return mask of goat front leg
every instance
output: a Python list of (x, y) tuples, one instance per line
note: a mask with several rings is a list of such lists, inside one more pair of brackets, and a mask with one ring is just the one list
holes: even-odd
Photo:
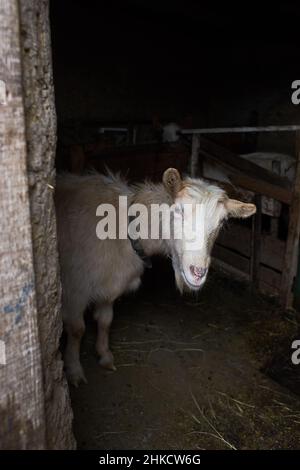
[(113, 303), (96, 303), (94, 317), (97, 322), (98, 334), (97, 332), (96, 350), (99, 356), (100, 356), (99, 363), (104, 368), (115, 371), (114, 360), (113, 355), (109, 348), (109, 333), (111, 324), (113, 317)]

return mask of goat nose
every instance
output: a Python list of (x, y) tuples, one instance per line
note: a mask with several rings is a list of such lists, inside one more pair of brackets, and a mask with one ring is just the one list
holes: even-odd
[(206, 275), (207, 271), (207, 268), (199, 267), (198, 267), (194, 265), (190, 265), (190, 270), (193, 276), (197, 278), (202, 278)]

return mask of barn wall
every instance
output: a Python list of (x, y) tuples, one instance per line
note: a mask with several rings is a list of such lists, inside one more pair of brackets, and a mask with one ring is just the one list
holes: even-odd
[(38, 324), (41, 346), (45, 403), (46, 437), (46, 447), (52, 449), (74, 448), (75, 443), (71, 428), (72, 418), (68, 389), (63, 372), (63, 363), (58, 349), (62, 330), (62, 323), (60, 315), (60, 303), (61, 291), (59, 277), (56, 232), (56, 223), (53, 199), (53, 192), (55, 184), (55, 172), (54, 165), (56, 145), (56, 118), (52, 74), (51, 49), (48, 10), (48, 0), (20, 0), (20, 18), (24, 100), (27, 143), (27, 159), (34, 266), (38, 317)]
[[(164, 120), (180, 120), (189, 115), (193, 115), (195, 127), (206, 127), (300, 123), (299, 108), (291, 103), (291, 82), (298, 76), (293, 58), (297, 55), (297, 44), (287, 42), (280, 48), (268, 41), (259, 41), (255, 33), (250, 41), (244, 37), (237, 42), (235, 38), (237, 23), (232, 31), (226, 27), (227, 16), (213, 9), (211, 18), (208, 6), (199, 6), (198, 19), (188, 15), (182, 2), (172, 2), (172, 8), (165, 8), (152, 2), (119, 2), (95, 3), (88, 9), (84, 3), (67, 0), (63, 2), (52, 2), (52, 25), (54, 44), (53, 50), (57, 108), (59, 121), (81, 120), (124, 121), (151, 121), (154, 115)], [(248, 135), (241, 150), (255, 149), (288, 152), (295, 151), (289, 135), (264, 134), (257, 137)], [(216, 24), (223, 27), (226, 33), (221, 43), (214, 36)], [(234, 37), (234, 42), (229, 37), (231, 33)]]
[(191, 66), (192, 54), (187, 50), (181, 50), (186, 32), (171, 21), (168, 25), (160, 21), (159, 16), (141, 12), (139, 7), (135, 10), (131, 2), (94, 2), (88, 9), (84, 2), (75, 2), (71, 0), (64, 0), (64, 2), (52, 1), (52, 17), (54, 73), (58, 118), (63, 122), (74, 119), (114, 121), (151, 121), (154, 115), (164, 119), (181, 119), (189, 114), (191, 108), (201, 116), (205, 105), (205, 94), (199, 85), (200, 73), (187, 73)]

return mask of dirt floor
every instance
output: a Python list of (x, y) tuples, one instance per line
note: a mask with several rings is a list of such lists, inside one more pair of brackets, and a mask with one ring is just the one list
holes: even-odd
[(300, 337), (296, 313), (284, 313), (269, 300), (251, 294), (247, 286), (229, 279), (219, 273), (211, 272), (206, 285), (199, 296), (182, 296), (176, 292), (168, 265), (155, 265), (152, 274), (147, 273), (143, 288), (135, 296), (125, 297), (116, 303), (110, 346), (115, 356), (116, 372), (103, 371), (98, 365), (94, 350), (96, 325), (89, 319), (82, 349), (82, 361), (89, 383), (71, 391), (75, 419), (74, 428), (79, 448), (84, 449), (276, 449), (281, 448), (294, 449), (300, 447), (300, 367), (291, 364), (291, 341)]

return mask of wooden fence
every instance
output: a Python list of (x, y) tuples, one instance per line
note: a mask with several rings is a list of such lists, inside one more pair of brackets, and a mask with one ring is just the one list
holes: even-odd
[[(226, 242), (223, 235), (223, 247), (219, 245), (215, 252), (216, 256), (222, 258), (227, 265), (232, 265), (247, 275), (255, 285), (260, 286), (260, 280), (265, 277), (272, 278), (271, 282), (279, 291), (281, 305), (286, 308), (292, 307), (294, 300), (293, 287), (297, 273), (300, 229), (300, 126), (296, 125), (280, 126), (202, 129), (193, 129), (182, 131), (186, 134), (192, 134), (192, 148), (190, 162), (191, 175), (202, 174), (202, 161), (201, 157), (216, 163), (225, 168), (233, 184), (242, 188), (253, 191), (256, 195), (255, 200), (258, 209), (252, 227), (251, 238), (246, 248), (245, 241), (250, 235), (240, 239), (236, 246), (240, 250), (239, 254), (230, 249), (230, 243)], [(277, 175), (245, 159), (202, 136), (206, 134), (231, 133), (243, 132), (295, 132), (296, 175), (293, 187), (287, 178)], [(287, 240), (284, 247), (280, 241), (275, 241), (268, 237), (263, 237), (261, 231), (261, 198), (262, 194), (289, 205), (289, 223)], [(251, 247), (248, 256), (244, 256), (249, 247)], [(268, 245), (274, 249), (272, 256)], [(275, 270), (272, 265), (276, 264)]]

